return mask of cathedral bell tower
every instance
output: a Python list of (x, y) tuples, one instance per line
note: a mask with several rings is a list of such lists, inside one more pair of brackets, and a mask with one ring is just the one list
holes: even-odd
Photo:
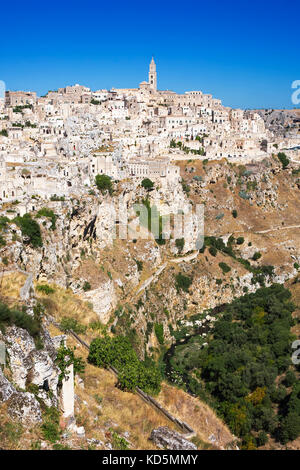
[(149, 67), (149, 85), (151, 90), (156, 91), (157, 91), (157, 80), (156, 65), (154, 61), (153, 56)]

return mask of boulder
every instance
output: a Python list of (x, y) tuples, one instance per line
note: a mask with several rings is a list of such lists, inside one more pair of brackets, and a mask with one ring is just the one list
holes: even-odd
[(17, 420), (25, 424), (34, 424), (38, 423), (42, 421), (42, 415), (40, 405), (34, 395), (28, 392), (19, 392), (12, 394), (8, 402), (8, 414), (12, 419)]
[(152, 430), (150, 438), (158, 447), (162, 449), (175, 450), (197, 450), (196, 445), (189, 441), (181, 434), (175, 431), (170, 429), (166, 426), (163, 426), (156, 429)]
[(14, 387), (13, 386), (4, 375), (0, 367), (0, 403), (3, 402), (7, 401), (16, 391)]

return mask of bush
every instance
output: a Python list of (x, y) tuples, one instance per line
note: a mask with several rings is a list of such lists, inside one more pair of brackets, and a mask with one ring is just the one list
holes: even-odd
[(90, 290), (91, 288), (91, 284), (87, 281), (85, 281), (83, 285), (83, 289), (85, 293), (86, 292)]
[(137, 265), (138, 272), (141, 272), (143, 269), (143, 262), (139, 260), (135, 260), (135, 261)]
[(268, 440), (268, 437), (266, 433), (267, 432), (261, 431), (258, 435), (256, 439), (256, 443), (257, 447), (258, 447), (262, 446), (266, 444)]
[(60, 385), (64, 379), (68, 379), (67, 368), (73, 363), (74, 377), (76, 373), (84, 373), (85, 367), (82, 357), (76, 357), (75, 354), (76, 347), (72, 348), (65, 347), (62, 342), (61, 345), (57, 352), (57, 356), (55, 362), (58, 366), (60, 370), (58, 381)]
[(64, 332), (73, 331), (77, 334), (84, 334), (86, 331), (86, 326), (83, 325), (76, 320), (76, 319), (68, 317), (63, 317), (60, 323), (60, 329)]
[(289, 163), (290, 162), (285, 153), (281, 152), (280, 151), (277, 155), (277, 156), (279, 159), (282, 165), (283, 170), (284, 168), (285, 170)]
[(40, 339), (41, 326), (42, 316), (42, 308), (40, 304), (37, 304), (34, 309), (34, 313), (33, 317), (27, 314), (25, 307), (22, 311), (15, 309), (11, 309), (5, 303), (0, 303), (0, 329), (2, 329), (6, 326), (14, 325), (21, 328), (25, 329), (34, 339), (36, 341)]
[(288, 370), (286, 373), (286, 375), (284, 381), (285, 385), (288, 387), (292, 386), (296, 381), (297, 379), (295, 374), (292, 370)]
[(36, 286), (36, 290), (43, 293), (47, 295), (51, 294), (55, 292), (55, 289), (46, 284), (41, 284)]
[(179, 238), (181, 239), (176, 239), (175, 242), (175, 244), (179, 252), (182, 252), (185, 242), (184, 238)]
[(189, 277), (184, 275), (181, 273), (180, 273), (175, 276), (175, 283), (177, 291), (178, 293), (181, 289), (182, 290), (185, 292), (189, 292), (189, 287), (191, 286), (192, 282), (192, 278)]
[(6, 246), (6, 241), (2, 235), (0, 235), (0, 247)]
[(45, 217), (49, 218), (51, 221), (51, 230), (55, 230), (56, 229), (56, 225), (57, 215), (50, 209), (45, 207), (41, 209), (37, 212), (36, 218)]
[(144, 189), (148, 190), (148, 191), (153, 189), (154, 185), (154, 184), (149, 178), (145, 178), (144, 180), (143, 178), (141, 185)]
[(224, 274), (225, 274), (231, 271), (231, 267), (226, 264), (227, 263), (221, 262), (220, 261), (219, 266), (222, 270)]
[(237, 245), (242, 245), (244, 242), (244, 237), (238, 237), (236, 240)]
[(158, 340), (161, 345), (164, 344), (164, 333), (163, 324), (160, 324), (156, 323), (154, 327), (155, 333)]
[(42, 247), (43, 245), (41, 233), (39, 224), (34, 220), (31, 218), (30, 214), (26, 214), (22, 217), (18, 216), (13, 220), (21, 229), (23, 237), (26, 237), (33, 248)]
[(99, 367), (105, 367), (112, 366), (116, 368), (118, 372), (118, 385), (121, 389), (125, 389), (131, 391), (138, 387), (148, 393), (158, 394), (160, 390), (161, 376), (159, 371), (155, 366), (153, 362), (147, 364), (139, 360), (135, 351), (127, 338), (123, 336), (118, 336), (110, 337), (106, 336), (102, 338), (96, 338), (91, 342), (88, 360), (91, 363)]
[(255, 252), (252, 258), (253, 261), (256, 261), (262, 257), (260, 256), (262, 256), (260, 252)]
[(232, 216), (235, 218), (237, 218), (238, 215), (237, 210), (234, 209), (232, 212)]
[(126, 439), (120, 436), (114, 431), (112, 431), (112, 446), (113, 450), (128, 450), (129, 448), (129, 444)]
[(209, 249), (209, 253), (213, 256), (215, 257), (217, 254), (217, 250), (215, 246), (210, 246)]
[(108, 194), (112, 194), (113, 189), (112, 186), (112, 182), (110, 177), (106, 175), (98, 175), (100, 174), (96, 175), (95, 180), (96, 185), (99, 191), (103, 194), (107, 191), (110, 193)]

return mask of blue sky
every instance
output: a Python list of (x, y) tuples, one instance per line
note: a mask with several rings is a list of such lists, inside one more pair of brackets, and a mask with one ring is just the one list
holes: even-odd
[(224, 105), (235, 107), (293, 107), (291, 100), (291, 82), (300, 79), (300, 44), (299, 37), (300, 1), (239, 0), (205, 1), (200, 0), (172, 1), (168, 0), (138, 1), (127, 0), (110, 2), (101, 0), (36, 2), (28, 0), (1, 3), (0, 80), (5, 81), (7, 89), (35, 90), (41, 95), (51, 89), (78, 83), (88, 86), (94, 89), (116, 87), (136, 87), (140, 81), (147, 79), (148, 65), (153, 54), (157, 64), (159, 89), (169, 89), (179, 92), (191, 90), (201, 90), (221, 99)]

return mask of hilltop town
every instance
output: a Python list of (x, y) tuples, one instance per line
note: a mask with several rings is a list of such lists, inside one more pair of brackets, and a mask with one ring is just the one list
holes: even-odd
[(4, 100), (0, 105), (0, 196), (2, 202), (17, 200), (28, 201), (33, 197), (48, 198), (85, 194), (96, 174), (105, 174), (116, 180), (121, 180), (129, 177), (156, 178), (171, 184), (178, 182), (179, 176), (175, 161), (187, 159), (219, 159), (226, 158), (230, 161), (244, 163), (253, 160), (257, 161), (277, 150), (283, 149), (295, 149), (300, 142), (296, 129), (291, 128), (277, 135), (266, 126), (263, 117), (257, 112), (224, 107), (219, 99), (199, 91), (191, 91), (180, 94), (167, 90), (158, 90), (156, 65), (152, 57), (149, 69), (148, 81), (142, 81), (138, 88), (102, 90), (93, 91), (82, 85), (66, 86), (39, 98), (35, 92), (19, 91), (6, 91)]

